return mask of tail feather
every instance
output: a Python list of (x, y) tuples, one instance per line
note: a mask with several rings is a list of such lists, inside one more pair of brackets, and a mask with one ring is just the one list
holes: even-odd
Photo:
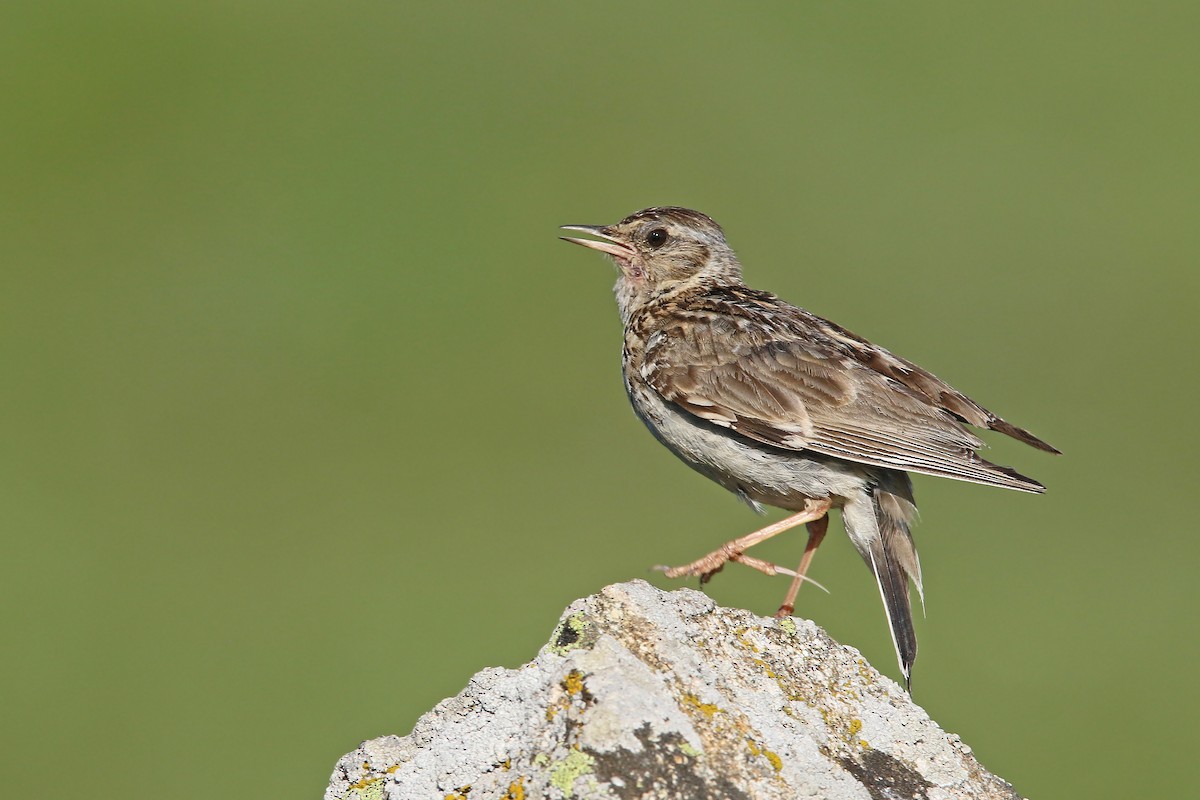
[(888, 619), (892, 639), (907, 687), (911, 685), (911, 669), (916, 657), (917, 643), (908, 588), (910, 578), (916, 585), (924, 604), (920, 565), (909, 528), (916, 511), (912, 498), (911, 483), (904, 473), (888, 472), (881, 476), (878, 483), (868, 489), (869, 494), (856, 498), (843, 507), (843, 517), (848, 535), (875, 576)]
[(1026, 430), (1011, 424), (993, 415), (987, 426), (989, 428), (1003, 433), (1015, 439), (1045, 452), (1061, 455), (1061, 451)]

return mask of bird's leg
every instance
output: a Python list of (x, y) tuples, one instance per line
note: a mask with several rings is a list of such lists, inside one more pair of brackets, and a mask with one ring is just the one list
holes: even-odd
[(801, 584), (805, 578), (806, 572), (818, 547), (826, 534), (829, 519), (828, 514), (807, 523), (808, 539), (804, 553), (787, 593), (784, 602), (775, 614), (776, 618), (791, 616), (794, 611), (794, 603)]
[(716, 550), (693, 562), (679, 567), (655, 567), (665, 573), (668, 578), (697, 575), (704, 582), (722, 568), (725, 562), (732, 561), (743, 563), (769, 575), (784, 574), (795, 574), (768, 562), (743, 555), (747, 549), (798, 525), (817, 521), (826, 516), (831, 504), (830, 499), (808, 500), (804, 510), (761, 529), (726, 543)]

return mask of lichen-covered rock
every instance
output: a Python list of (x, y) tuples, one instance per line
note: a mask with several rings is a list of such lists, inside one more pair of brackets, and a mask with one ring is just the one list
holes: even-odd
[(983, 768), (956, 736), (945, 733), (891, 680), (881, 676), (854, 650), (837, 644), (811, 621), (763, 619), (745, 611), (719, 608), (706, 595), (686, 589), (665, 593), (640, 580), (611, 587), (570, 605), (550, 641), (533, 661), (516, 670), (487, 669), (474, 676), (464, 691), (425, 714), (408, 737), (388, 736), (369, 741), (338, 761), (325, 800), (471, 800), (551, 798), (891, 798), (1017, 798), (1012, 787)]

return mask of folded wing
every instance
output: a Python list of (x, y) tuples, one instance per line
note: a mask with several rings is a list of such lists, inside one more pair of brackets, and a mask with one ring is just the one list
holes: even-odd
[(650, 337), (640, 369), (644, 378), (664, 398), (692, 414), (761, 442), (790, 450), (809, 450), (862, 463), (1033, 492), (1044, 491), (1041, 484), (1008, 468), (987, 462), (974, 452), (984, 445), (963, 423), (996, 430), (1050, 453), (1058, 451), (1033, 435), (1002, 420), (928, 372), (819, 317), (787, 305), (771, 294), (740, 288), (710, 290), (689, 302), (682, 318)]

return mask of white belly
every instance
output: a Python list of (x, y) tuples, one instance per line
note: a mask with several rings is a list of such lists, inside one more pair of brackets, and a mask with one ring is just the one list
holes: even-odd
[(868, 479), (865, 467), (807, 451), (790, 451), (749, 440), (734, 432), (693, 416), (667, 403), (650, 387), (632, 387), (627, 381), (626, 388), (635, 412), (657, 439), (688, 465), (731, 491), (751, 500), (790, 510), (802, 510), (807, 499), (833, 498), (836, 506), (840, 499), (853, 496), (864, 488)]

